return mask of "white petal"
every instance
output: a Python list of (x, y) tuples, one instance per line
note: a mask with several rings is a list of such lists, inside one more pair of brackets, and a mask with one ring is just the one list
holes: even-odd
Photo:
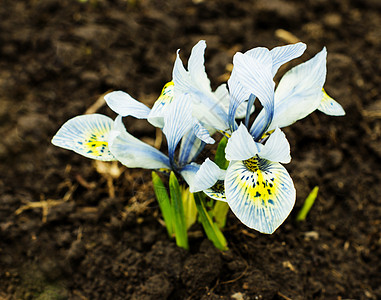
[(194, 160), (197, 156), (202, 150), (205, 145), (200, 139), (196, 137), (192, 128), (185, 134), (181, 140), (180, 147), (178, 162), (180, 166), (187, 164)]
[(342, 106), (327, 94), (323, 88), (323, 97), (318, 108), (318, 110), (319, 110), (324, 113), (331, 116), (344, 116), (345, 112)]
[(291, 161), (290, 150), (290, 146), (286, 137), (284, 133), (278, 128), (277, 127), (273, 133), (270, 136), (266, 142), (262, 150), (260, 151), (259, 156), (270, 161), (275, 162), (288, 163)]
[(230, 161), (235, 160), (245, 160), (251, 158), (259, 152), (258, 146), (260, 147), (263, 145), (257, 145), (253, 138), (249, 133), (246, 127), (241, 123), (237, 130), (233, 132), (231, 136), (228, 141), (225, 151), (226, 155), (226, 159)]
[(210, 82), (206, 73), (204, 63), (204, 54), (206, 47), (206, 43), (204, 40), (200, 40), (192, 49), (191, 54), (188, 63), (188, 70), (190, 74), (193, 83), (201, 90), (207, 92), (211, 92)]
[(182, 176), (188, 185), (188, 186), (192, 186), (195, 176), (200, 167), (201, 166), (195, 163), (192, 163), (187, 165), (183, 168), (182, 168), (180, 172)]
[(107, 104), (112, 110), (123, 117), (130, 116), (141, 119), (146, 119), (150, 111), (150, 110), (147, 106), (131, 97), (130, 95), (122, 91), (115, 91), (103, 96)]
[(295, 44), (277, 47), (273, 48), (270, 52), (272, 56), (273, 64), (272, 72), (273, 76), (276, 74), (279, 67), (285, 63), (302, 55), (306, 49), (306, 45), (304, 43), (300, 42)]
[(289, 214), (294, 206), (296, 194), (292, 180), (285, 168), (281, 164), (261, 159), (253, 159), (248, 162), (238, 161), (231, 162), (227, 170), (225, 181), (225, 190), (227, 202), (235, 215), (247, 226), (266, 234), (271, 234), (282, 224)]
[(179, 97), (174, 99), (172, 103), (169, 106), (164, 115), (164, 124), (163, 131), (167, 138), (168, 146), (169, 158), (173, 159), (176, 146), (181, 139), (190, 128), (193, 124), (192, 111), (192, 107), (191, 102), (189, 98), (189, 94), (183, 94)]
[(116, 160), (114, 156), (110, 153), (108, 144), (109, 134), (113, 126), (113, 120), (106, 116), (98, 114), (91, 114), (89, 115), (83, 115), (75, 117), (69, 120), (63, 125), (52, 139), (52, 143), (57, 146), (74, 151), (86, 157), (99, 160), (108, 161)]
[(289, 125), (307, 116), (319, 107), (323, 95), (322, 88), (324, 84), (326, 75), (326, 50), (325, 48), (314, 57), (306, 62), (295, 67), (286, 73), (281, 80), (275, 92), (275, 110), (272, 125), (267, 129), (270, 130), (274, 129), (277, 127), (281, 128)]
[[(233, 60), (234, 67), (236, 72), (238, 81), (242, 84), (247, 91), (259, 98), (261, 104), (265, 107), (271, 106), (273, 102), (274, 92), (274, 86), (273, 77), (271, 72), (272, 68), (272, 59), (270, 54), (267, 50), (267, 52), (261, 52), (260, 60), (247, 54), (237, 53), (234, 55)], [(267, 55), (263, 54), (267, 53)]]
[(127, 132), (120, 115), (115, 120), (114, 127), (110, 134), (109, 147), (111, 152), (121, 163), (130, 168), (134, 168), (157, 169), (164, 168), (171, 169), (168, 157), (155, 148), (139, 140)]
[(224, 171), (220, 169), (217, 165), (208, 158), (201, 165), (193, 181), (193, 183), (190, 187), (190, 191), (193, 193), (205, 190), (213, 186), (221, 176), (224, 172)]
[(195, 119), (194, 121), (194, 125), (193, 129), (195, 134), (199, 139), (208, 144), (214, 144), (215, 142), (215, 140), (210, 136), (209, 132), (200, 122)]

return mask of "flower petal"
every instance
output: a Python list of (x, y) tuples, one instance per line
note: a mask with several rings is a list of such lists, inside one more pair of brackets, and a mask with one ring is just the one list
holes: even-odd
[(192, 82), (200, 89), (207, 92), (212, 92), (210, 82), (206, 73), (204, 63), (204, 54), (206, 47), (206, 43), (204, 40), (200, 40), (192, 49), (190, 57), (188, 63), (188, 69)]
[(69, 120), (63, 125), (52, 139), (52, 143), (56, 146), (71, 150), (84, 156), (90, 158), (105, 161), (113, 161), (117, 159), (110, 153), (108, 142), (109, 134), (113, 126), (113, 120), (106, 116), (98, 114), (91, 114), (89, 115), (83, 115), (75, 117)]
[(287, 62), (292, 60), (302, 55), (306, 49), (306, 45), (304, 43), (300, 42), (299, 43), (283, 46), (273, 48), (270, 52), (272, 56), (273, 63), (272, 72), (273, 76), (276, 74), (280, 66)]
[(146, 119), (150, 111), (150, 110), (147, 106), (131, 97), (130, 95), (122, 91), (115, 91), (103, 96), (108, 106), (115, 112), (123, 117), (130, 116), (141, 119)]
[(198, 119), (195, 119), (193, 129), (196, 136), (205, 143), (208, 144), (214, 144), (215, 142), (215, 140), (211, 137), (209, 131), (201, 124), (202, 123), (196, 120)]
[(169, 106), (164, 115), (164, 124), (163, 131), (166, 136), (168, 144), (168, 151), (170, 159), (173, 160), (174, 158), (174, 153), (177, 145), (181, 139), (190, 128), (193, 124), (192, 111), (192, 107), (189, 94), (183, 94), (179, 97), (174, 99), (172, 103)]
[(261, 145), (255, 142), (245, 126), (241, 123), (237, 130), (233, 132), (227, 143), (225, 151), (226, 155), (226, 159), (230, 161), (235, 160), (245, 160), (250, 158), (257, 154), (263, 145)]
[(195, 163), (191, 163), (182, 168), (180, 171), (181, 176), (182, 176), (188, 185), (189, 186), (191, 186), (195, 177), (196, 174), (200, 167), (201, 166)]
[(261, 159), (252, 158), (248, 161), (235, 161), (231, 162), (227, 170), (225, 181), (225, 190), (227, 202), (234, 213), (246, 226), (267, 234), (271, 234), (282, 224), (289, 214), (294, 206), (296, 194), (292, 180), (285, 168), (281, 164)]
[(156, 101), (155, 102), (147, 118), (147, 121), (151, 123), (154, 126), (159, 128), (163, 128), (164, 124), (164, 113), (168, 106), (172, 101), (174, 97), (174, 85), (173, 81), (170, 81), (164, 86), (160, 95)]
[(203, 191), (207, 196), (215, 200), (226, 202), (227, 202), (226, 200), (224, 184), (224, 180), (218, 180), (212, 187)]
[[(325, 47), (323, 50), (310, 60), (295, 67), (286, 73), (280, 81), (275, 93), (275, 111), (273, 120), (268, 130), (272, 130), (277, 127), (281, 128), (292, 124), (308, 115), (318, 108), (323, 97), (322, 88), (324, 84), (326, 75), (326, 57), (327, 53)], [(260, 118), (259, 114), (257, 118)]]
[(319, 110), (324, 113), (331, 116), (344, 116), (345, 112), (342, 106), (327, 94), (323, 88), (323, 97), (318, 108), (318, 110)]
[(224, 178), (223, 174), (224, 176), (225, 171), (220, 169), (215, 163), (208, 158), (201, 165), (199, 170), (198, 170), (191, 186), (190, 187), (190, 191), (193, 193), (205, 190), (213, 186), (219, 179)]
[(171, 169), (168, 157), (155, 148), (139, 140), (127, 132), (120, 115), (115, 120), (113, 129), (110, 134), (109, 147), (111, 152), (121, 163), (130, 168), (160, 169), (162, 168)]
[(257, 53), (259, 55), (253, 56), (246, 54), (236, 53), (233, 59), (234, 68), (236, 68), (238, 80), (244, 87), (247, 90), (258, 98), (263, 107), (264, 121), (256, 126), (251, 133), (256, 140), (263, 135), (272, 121), (274, 112), (274, 83), (272, 73), (272, 57), (268, 50), (264, 48), (259, 48), (259, 50), (255, 52), (256, 47), (252, 52), (253, 54)]
[(194, 133), (193, 127), (185, 134), (181, 140), (180, 147), (178, 162), (179, 165), (182, 166), (189, 163), (195, 159), (205, 146), (205, 143), (200, 140)]
[(263, 148), (258, 155), (262, 158), (266, 159), (273, 162), (289, 163), (291, 161), (290, 150), (290, 146), (286, 137), (284, 133), (277, 127), (274, 132), (270, 135)]

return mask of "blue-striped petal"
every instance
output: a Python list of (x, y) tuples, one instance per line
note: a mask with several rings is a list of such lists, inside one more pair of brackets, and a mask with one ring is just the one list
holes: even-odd
[(345, 112), (342, 106), (327, 94), (323, 88), (323, 97), (318, 108), (318, 110), (319, 110), (324, 113), (331, 116), (344, 116)]
[(106, 116), (98, 114), (91, 114), (89, 115), (83, 115), (75, 117), (69, 120), (63, 125), (52, 139), (52, 143), (56, 146), (71, 150), (84, 156), (90, 158), (105, 161), (112, 161), (117, 159), (110, 153), (108, 142), (109, 134), (113, 126), (113, 120)]
[(226, 197), (225, 193), (224, 180), (219, 180), (211, 187), (203, 191), (207, 196), (215, 200), (226, 202)]
[(168, 106), (172, 101), (174, 97), (174, 83), (171, 81), (164, 86), (160, 95), (156, 101), (155, 102), (147, 118), (148, 122), (149, 122), (154, 126), (160, 128), (164, 127), (164, 113)]
[(262, 105), (265, 118), (264, 117), (264, 122), (255, 127), (253, 131), (251, 132), (256, 140), (263, 135), (272, 121), (274, 112), (274, 83), (272, 73), (272, 57), (267, 49), (267, 53), (264, 49), (258, 49), (264, 51), (259, 51), (260, 54), (259, 59), (254, 56), (240, 53), (236, 53), (233, 59), (234, 68), (237, 70), (237, 77), (239, 81), (244, 87), (247, 90), (258, 98)]
[(214, 144), (215, 142), (215, 140), (211, 137), (209, 132), (203, 125), (203, 124), (195, 119), (194, 122), (193, 129), (196, 136), (205, 143), (208, 144)]
[(283, 46), (273, 48), (270, 52), (272, 56), (273, 63), (272, 72), (273, 76), (276, 74), (280, 66), (289, 61), (298, 57), (302, 55), (306, 49), (306, 45), (304, 43), (300, 42), (299, 43)]
[(183, 137), (181, 140), (178, 160), (178, 164), (181, 166), (185, 165), (193, 161), (198, 155), (201, 152), (205, 145), (205, 143), (200, 140), (194, 133), (193, 127), (192, 129), (187, 132)]
[(109, 147), (111, 152), (121, 163), (130, 168), (160, 169), (170, 169), (171, 167), (168, 157), (155, 148), (141, 141), (128, 133), (122, 121), (121, 115), (115, 119), (113, 130), (110, 132)]
[(168, 147), (168, 151), (171, 162), (173, 162), (175, 149), (179, 142), (191, 127), (193, 124), (192, 110), (192, 106), (189, 94), (182, 94), (182, 95), (174, 99), (172, 103), (169, 106), (164, 115), (164, 124), (163, 131), (167, 139)]
[(103, 96), (107, 104), (112, 110), (123, 117), (130, 116), (141, 119), (146, 119), (150, 111), (150, 110), (147, 106), (131, 97), (130, 95), (122, 91), (115, 91)]
[(289, 214), (294, 206), (296, 194), (292, 180), (285, 168), (281, 164), (258, 158), (253, 158), (246, 161), (235, 161), (231, 162), (227, 170), (225, 181), (225, 190), (227, 202), (234, 213), (246, 226), (267, 234), (271, 234), (282, 224)]
[[(274, 112), (274, 116), (271, 124), (267, 131), (273, 130), (277, 127), (281, 128), (292, 124), (308, 115), (318, 108), (323, 97), (322, 88), (324, 84), (326, 75), (326, 57), (327, 53), (325, 48), (315, 56), (306, 62), (299, 65), (293, 68), (284, 75), (280, 81), (275, 93), (274, 102), (275, 107)], [(262, 124), (266, 122), (266, 116), (262, 110), (257, 117), (250, 130), (251, 133)]]
[(189, 186), (193, 185), (192, 184), (196, 174), (200, 167), (201, 166), (195, 163), (190, 163), (192, 164), (188, 164), (181, 169), (180, 172), (181, 175)]

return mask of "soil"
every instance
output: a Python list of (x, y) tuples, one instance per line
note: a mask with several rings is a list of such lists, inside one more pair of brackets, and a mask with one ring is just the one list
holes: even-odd
[[(2, 0), (0, 6), (0, 215), (0, 299), (381, 299), (381, 235), (380, 201), (381, 193), (381, 67), (380, 2), (376, 0), (253, 1), (215, 0), (184, 1), (140, 0), (89, 1), (49, 0), (18, 1)], [(297, 200), (294, 210), (283, 225), (272, 235), (264, 235), (245, 227), (230, 212), (225, 233), (230, 249), (223, 253), (215, 249), (198, 226), (191, 229), (190, 251), (181, 250), (166, 235), (150, 181), (150, 170), (127, 169), (117, 164), (97, 164), (72, 152), (57, 148), (50, 144), (51, 138), (62, 124), (71, 117), (91, 111), (115, 117), (114, 113), (96, 100), (109, 90), (123, 90), (150, 106), (170, 78), (176, 51), (179, 47), (185, 61), (193, 45), (201, 38), (207, 41), (206, 67), (214, 88), (226, 80), (233, 53), (259, 46), (273, 47), (301, 40), (309, 46), (301, 58), (282, 67), (281, 73), (298, 63), (306, 60), (326, 46), (328, 50), (328, 73), (325, 88), (346, 110), (346, 117), (329, 117), (318, 112), (286, 129), (293, 159), (287, 166), (297, 188)], [(317, 184), (320, 188), (319, 195), (305, 222), (296, 223), (295, 218), (310, 190)], [(144, 122), (127, 120), (130, 133), (149, 142), (155, 141), (156, 131)]]

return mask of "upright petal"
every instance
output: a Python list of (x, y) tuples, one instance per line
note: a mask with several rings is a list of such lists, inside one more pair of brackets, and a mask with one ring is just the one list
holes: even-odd
[(203, 125), (203, 124), (196, 119), (194, 119), (194, 125), (193, 129), (196, 136), (205, 143), (210, 144), (214, 144), (215, 142), (215, 140), (211, 137), (209, 132)]
[(306, 45), (304, 43), (300, 42), (299, 43), (283, 46), (273, 48), (270, 52), (272, 56), (273, 63), (272, 72), (273, 76), (276, 74), (280, 66), (287, 62), (292, 60), (302, 55), (306, 49)]
[(257, 52), (258, 56), (239, 53), (235, 54), (233, 59), (234, 67), (237, 71), (237, 77), (239, 81), (244, 87), (247, 90), (258, 98), (263, 107), (264, 117), (264, 121), (253, 129), (252, 134), (256, 140), (265, 132), (272, 121), (274, 112), (274, 85), (272, 73), (272, 58), (270, 53), (260, 48)]
[(246, 226), (267, 234), (271, 234), (282, 224), (289, 214), (294, 206), (296, 194), (292, 180), (285, 168), (281, 164), (261, 159), (253, 158), (246, 161), (235, 161), (231, 162), (227, 170), (225, 181), (225, 190), (227, 202), (234, 213)]
[(160, 95), (156, 101), (155, 102), (147, 118), (147, 121), (151, 123), (154, 126), (159, 128), (163, 128), (164, 124), (164, 114), (169, 105), (172, 101), (174, 97), (174, 85), (173, 81), (170, 81), (164, 86)]
[(56, 146), (71, 150), (84, 156), (90, 158), (105, 161), (112, 161), (116, 160), (109, 150), (108, 140), (110, 131), (112, 130), (113, 124), (113, 120), (106, 116), (98, 114), (92, 114), (88, 115), (83, 115), (75, 117), (69, 120), (63, 125), (52, 139), (52, 143)]
[(266, 142), (259, 154), (260, 157), (268, 160), (274, 162), (288, 163), (291, 161), (290, 150), (290, 146), (288, 142), (284, 133), (278, 128), (277, 127), (273, 133), (270, 136)]
[(331, 116), (344, 116), (345, 112), (342, 106), (327, 94), (323, 88), (323, 97), (318, 108), (318, 110), (319, 110), (324, 113)]
[(235, 160), (245, 160), (250, 158), (257, 154), (263, 146), (263, 145), (255, 142), (245, 126), (241, 123), (237, 130), (233, 132), (231, 136), (228, 141), (225, 151), (226, 155), (226, 159), (230, 161)]
[(111, 152), (121, 163), (130, 168), (160, 169), (162, 168), (169, 169), (171, 168), (168, 157), (155, 148), (139, 140), (127, 132), (120, 115), (115, 119), (114, 128), (110, 133), (109, 146)]
[(172, 103), (169, 106), (164, 115), (164, 124), (163, 131), (166, 136), (168, 144), (168, 148), (169, 156), (172, 162), (174, 159), (174, 153), (177, 145), (181, 139), (191, 127), (193, 123), (192, 112), (192, 107), (189, 94), (183, 94), (179, 97), (174, 99)]
[(191, 54), (188, 63), (188, 69), (192, 82), (202, 90), (206, 92), (212, 92), (210, 82), (206, 73), (204, 63), (204, 54), (206, 47), (206, 43), (204, 40), (200, 40), (192, 49)]
[(141, 119), (146, 119), (150, 111), (150, 110), (147, 106), (131, 97), (130, 95), (122, 91), (115, 91), (103, 96), (107, 104), (112, 110), (123, 117), (130, 116)]

